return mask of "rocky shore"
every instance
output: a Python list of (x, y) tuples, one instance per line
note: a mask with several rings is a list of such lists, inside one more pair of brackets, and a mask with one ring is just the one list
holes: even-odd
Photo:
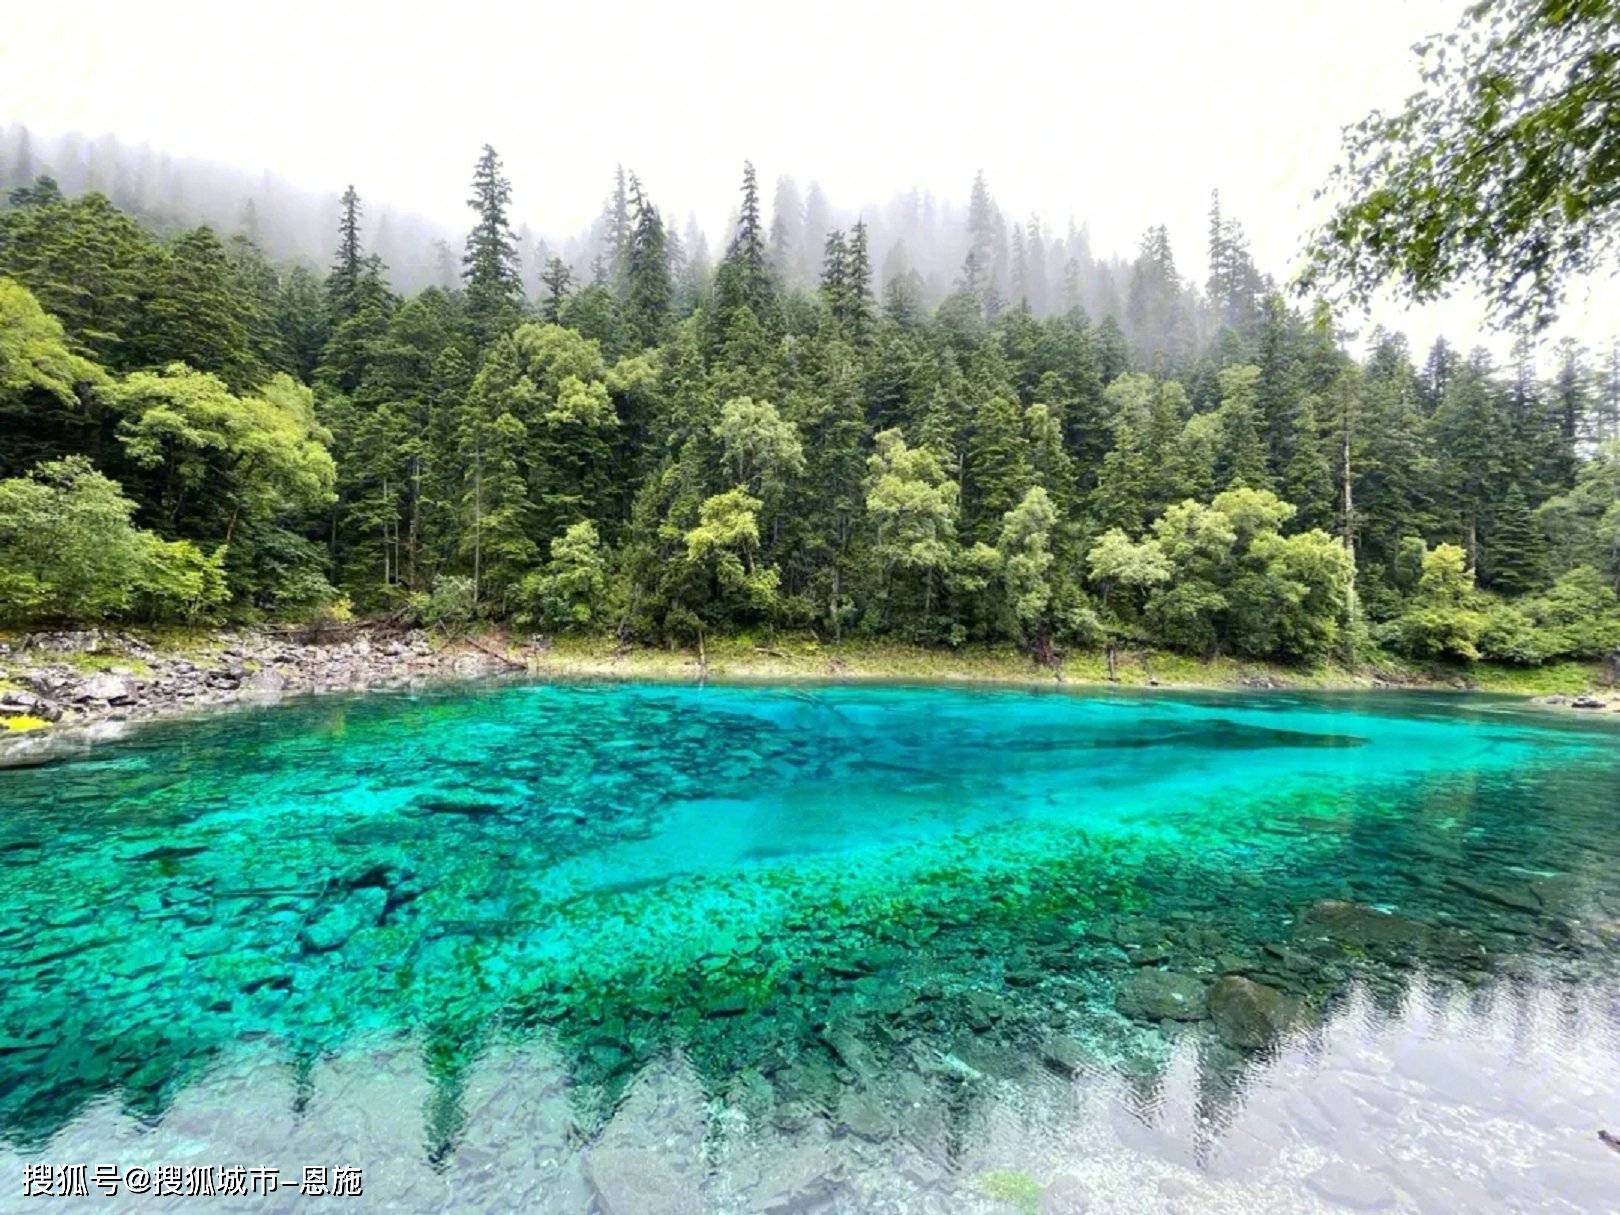
[(18, 641), (0, 642), (0, 766), (36, 762), (72, 742), (87, 742), (118, 733), (126, 723), (235, 704), (272, 702), (284, 696), (418, 686), (446, 680), (483, 678), (521, 667), (521, 663), (471, 641), (438, 645), (420, 630), (383, 638), (359, 633), (337, 639), (310, 640), (253, 631), (227, 632), (210, 637), (206, 646), (162, 650), (132, 635), (98, 630), (26, 634)]

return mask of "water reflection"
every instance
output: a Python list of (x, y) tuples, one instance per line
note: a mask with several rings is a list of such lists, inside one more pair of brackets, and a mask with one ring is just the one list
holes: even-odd
[[(1038, 1052), (1002, 1058), (995, 1073), (924, 1057), (859, 1082), (833, 1057), (848, 1083), (834, 1101), (814, 1102), (757, 1071), (707, 1077), (679, 1050), (641, 1065), (601, 1121), (592, 1116), (599, 1093), (579, 1092), (566, 1055), (543, 1035), (494, 1041), (461, 1075), (446, 1076), (431, 1038), (385, 1038), (313, 1061), (289, 1059), (274, 1043), (238, 1048), (178, 1093), (163, 1115), (150, 1121), (106, 1098), (83, 1110), (36, 1155), (6, 1151), (0, 1170), (15, 1179), (25, 1160), (268, 1164), (293, 1179), (311, 1162), (363, 1163), (368, 1204), (412, 1209), (639, 1212), (812, 1210), (995, 1211), (1023, 1210), (1242, 1211), (1599, 1211), (1613, 1208), (1620, 1185), (1620, 1160), (1594, 1134), (1605, 1117), (1620, 1122), (1620, 1022), (1613, 990), (1576, 996), (1566, 988), (1504, 983), (1474, 994), (1417, 980), (1390, 1009), (1357, 986), (1324, 1018), (1259, 1055), (1236, 1059), (1194, 1028), (1170, 1034), (1165, 1056), (1144, 1072), (1086, 1059), (1061, 1072)], [(195, 1199), (147, 1197), (139, 1209), (183, 1209)], [(274, 1209), (259, 1200), (222, 1200), (210, 1209)], [(4, 1209), (31, 1209), (11, 1192)]]

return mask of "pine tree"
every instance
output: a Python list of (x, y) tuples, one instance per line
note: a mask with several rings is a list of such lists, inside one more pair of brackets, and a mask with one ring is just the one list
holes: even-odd
[[(615, 168), (614, 186), (609, 198), (604, 216), (606, 253), (605, 262), (605, 279), (616, 293), (623, 295), (628, 285), (628, 274), (635, 220), (632, 210), (631, 192), (627, 187), (626, 171), (621, 164)], [(634, 174), (629, 178), (634, 185)]]
[(737, 308), (746, 307), (754, 311), (756, 320), (763, 320), (773, 295), (766, 259), (756, 174), (751, 162), (745, 161), (742, 188), (742, 201), (736, 230), (717, 274), (716, 291), (716, 320), (723, 326), (731, 324), (730, 315)]
[(998, 395), (982, 398), (974, 413), (972, 428), (966, 447), (964, 486), (965, 514), (975, 538), (989, 543), (994, 540), (1003, 515), (1016, 506), (1032, 483), (1020, 410), (1009, 396)]
[(821, 296), (828, 309), (836, 319), (842, 317), (848, 288), (847, 277), (847, 247), (845, 233), (841, 230), (833, 230), (827, 236), (824, 247), (820, 287)]
[(1490, 587), (1511, 594), (1524, 594), (1540, 589), (1545, 582), (1546, 543), (1531, 513), (1528, 500), (1518, 483), (1513, 482), (1493, 513), (1482, 563), (1483, 578)]
[(630, 200), (634, 215), (634, 224), (626, 269), (626, 294), (623, 318), (640, 347), (654, 346), (664, 339), (668, 326), (674, 291), (671, 278), (665, 229), (658, 211), (645, 196), (638, 178), (633, 173), (630, 178)]
[(865, 347), (871, 336), (873, 317), (873, 298), (871, 288), (871, 269), (867, 229), (864, 221), (858, 220), (850, 232), (845, 277), (845, 310), (843, 321), (850, 340), (858, 349)]
[(804, 204), (794, 179), (784, 175), (777, 180), (772, 210), (769, 251), (770, 267), (783, 284), (791, 283), (798, 275), (798, 253), (805, 221)]
[(352, 183), (345, 189), (340, 201), (341, 209), (338, 228), (339, 239), (333, 265), (327, 279), (327, 291), (330, 314), (334, 322), (349, 316), (360, 278), (365, 254), (361, 238), (361, 220), (363, 208), (359, 197)]
[(1265, 489), (1270, 487), (1270, 477), (1267, 470), (1267, 454), (1255, 406), (1259, 369), (1251, 365), (1224, 368), (1219, 374), (1222, 401), (1219, 409), (1220, 437), (1216, 460), (1216, 477), (1219, 488), (1238, 488)]
[(467, 202), (478, 218), (469, 234), (463, 258), (463, 275), (466, 286), (467, 310), (480, 341), (488, 342), (518, 318), (522, 293), (515, 239), (506, 219), (511, 195), (510, 182), (503, 176), (500, 159), (492, 146), (485, 145), (475, 168), (472, 195)]
[(569, 266), (559, 257), (552, 257), (546, 262), (541, 275), (541, 283), (546, 293), (542, 305), (542, 315), (547, 322), (555, 324), (560, 323), (563, 305), (568, 297), (574, 276)]

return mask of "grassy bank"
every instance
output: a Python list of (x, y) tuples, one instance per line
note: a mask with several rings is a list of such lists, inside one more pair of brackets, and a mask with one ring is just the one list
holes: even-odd
[[(619, 645), (607, 637), (562, 637), (543, 641), (496, 630), (467, 637), (434, 639), (438, 657), (452, 659), (459, 653), (502, 656), (516, 669), (547, 679), (588, 678), (693, 682), (700, 680), (877, 680), (984, 683), (1024, 686), (1113, 686), (1203, 689), (1266, 689), (1353, 690), (1391, 687), (1539, 696), (1600, 693), (1620, 702), (1602, 683), (1604, 664), (1564, 663), (1535, 668), (1417, 664), (1387, 656), (1358, 670), (1342, 666), (1302, 668), (1223, 657), (1208, 659), (1149, 649), (1119, 650), (1112, 673), (1103, 651), (1070, 653), (1055, 667), (1042, 666), (1012, 646), (967, 646), (952, 650), (867, 639), (826, 645), (808, 637), (730, 637), (710, 641), (702, 651)], [(28, 690), (31, 669), (52, 663), (85, 675), (108, 671), (141, 679), (151, 673), (148, 662), (121, 639), (133, 638), (155, 662), (186, 659), (202, 668), (219, 663), (223, 651), (242, 640), (222, 631), (168, 629), (109, 634), (100, 649), (60, 655), (16, 648), (21, 636), (0, 634), (14, 648), (0, 657), (0, 693)], [(16, 708), (0, 715), (0, 734), (47, 728), (48, 722)], [(259, 666), (249, 657), (241, 663), (250, 672)]]
[[(1041, 666), (1013, 647), (972, 646), (951, 650), (873, 641), (848, 641), (832, 646), (807, 640), (731, 638), (709, 642), (701, 658), (695, 651), (621, 647), (605, 638), (557, 638), (543, 649), (510, 647), (535, 674), (560, 678), (575, 676), (659, 679), (883, 679), (1038, 684), (1114, 684), (1131, 687), (1357, 689), (1389, 686), (1527, 695), (1578, 694), (1600, 688), (1603, 665), (1571, 662), (1536, 668), (1516, 668), (1489, 664), (1420, 666), (1392, 658), (1358, 669), (1330, 665), (1308, 669), (1228, 658), (1204, 659), (1158, 650), (1119, 651), (1111, 678), (1105, 653), (1091, 650), (1066, 656), (1056, 668)], [(484, 642), (511, 646), (509, 640), (491, 637)]]

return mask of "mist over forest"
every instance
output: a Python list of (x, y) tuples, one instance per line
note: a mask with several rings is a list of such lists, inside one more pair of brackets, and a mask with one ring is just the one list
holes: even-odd
[[(830, 198), (817, 183), (783, 175), (763, 188), (769, 215), (769, 252), (773, 271), (785, 287), (812, 288), (819, 282), (828, 233), (864, 223), (877, 290), (903, 278), (924, 308), (936, 305), (955, 289), (968, 250), (975, 250), (984, 286), (1001, 302), (1025, 301), (1038, 318), (1080, 307), (1093, 318), (1112, 316), (1137, 338), (1148, 318), (1126, 310), (1138, 261), (1095, 255), (1081, 218), (1006, 214), (981, 174), (942, 191), (919, 187), (881, 203), (854, 207)], [(322, 194), (300, 189), (269, 172), (258, 174), (122, 143), (113, 135), (43, 137), (16, 123), (0, 131), (0, 193), (29, 184), (41, 173), (51, 175), (68, 195), (100, 191), (117, 207), (163, 232), (205, 223), (224, 235), (250, 238), (270, 259), (323, 268), (331, 256), (332, 226), (343, 186)], [(514, 199), (514, 246), (525, 293), (533, 300), (544, 295), (541, 273), (551, 256), (562, 257), (577, 282), (599, 281), (612, 261), (616, 229), (628, 213), (628, 177), (634, 166), (625, 166), (603, 184), (603, 210), (585, 230), (569, 234), (547, 226), (542, 202)], [(393, 207), (386, 198), (367, 199), (367, 247), (381, 260), (389, 287), (406, 296), (431, 285), (450, 290), (459, 284), (462, 233)], [(711, 233), (732, 231), (737, 215), (687, 217), (668, 226), (677, 273), (696, 283), (714, 268)], [(1178, 283), (1173, 340), (1185, 351), (1206, 343), (1219, 325), (1200, 286), (1189, 279)], [(1247, 291), (1257, 301), (1273, 285), (1248, 261), (1241, 226), (1235, 217), (1221, 216), (1229, 244), (1244, 260), (1227, 272), (1245, 276)], [(1146, 226), (1141, 253), (1153, 262), (1142, 273), (1177, 279), (1168, 232)], [(644, 183), (655, 199), (657, 183)]]

